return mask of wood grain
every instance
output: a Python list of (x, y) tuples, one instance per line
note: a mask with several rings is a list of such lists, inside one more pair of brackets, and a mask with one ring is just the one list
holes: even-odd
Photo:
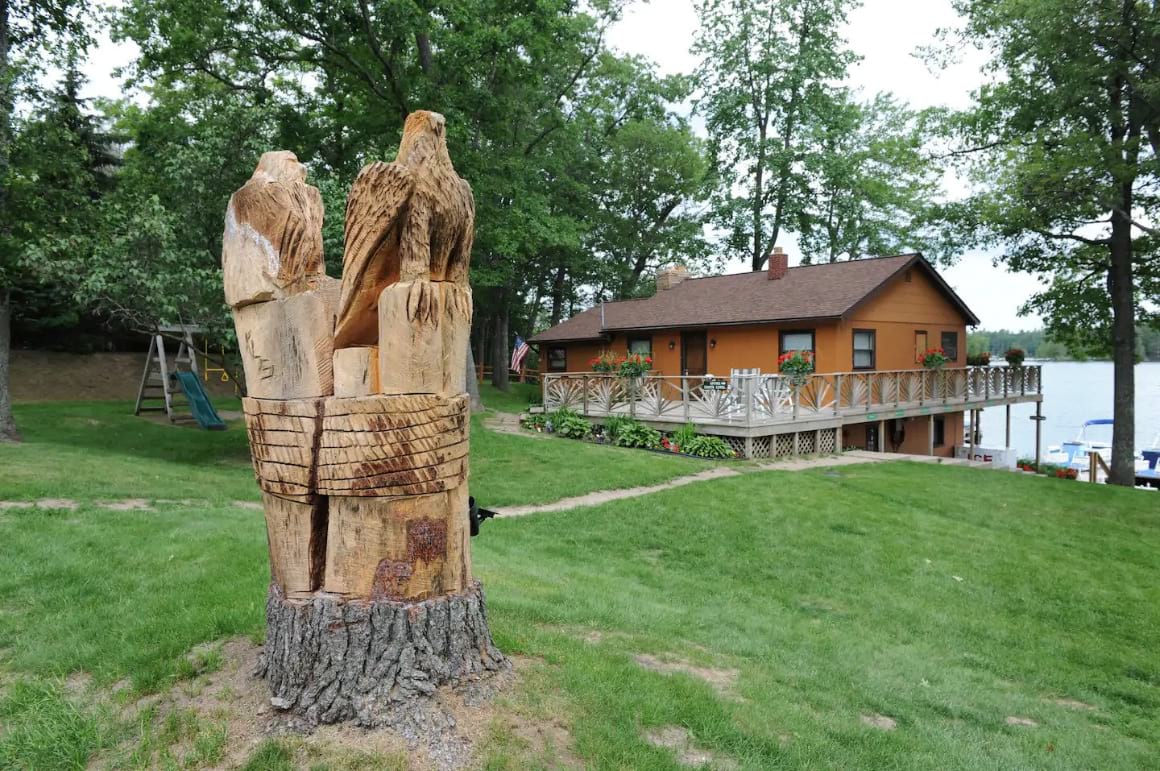
[(306, 173), (294, 154), (286, 151), (264, 153), (250, 180), (232, 196), (228, 206), (222, 244), (222, 263), (226, 302), (233, 308), (283, 298), (317, 287), (324, 274), (322, 238), (323, 206), (319, 190), (305, 183)]
[(290, 400), (331, 395), (333, 391), (333, 309), (322, 294), (313, 289), (287, 298), (252, 304), (233, 310), (233, 314), (246, 381), (248, 395), (255, 398)]
[(327, 501), (324, 497), (308, 503), (289, 500), (263, 491), (262, 497), (267, 530), (272, 579), (287, 597), (307, 597), (321, 587), (325, 556), (325, 541), (327, 534)]

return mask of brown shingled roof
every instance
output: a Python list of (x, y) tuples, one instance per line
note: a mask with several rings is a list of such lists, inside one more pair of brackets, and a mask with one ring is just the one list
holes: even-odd
[(691, 279), (648, 298), (608, 302), (585, 311), (531, 338), (534, 343), (597, 339), (606, 331), (777, 322), (841, 317), (870, 296), (906, 268), (916, 265), (926, 269), (951, 302), (957, 306), (971, 324), (978, 324), (978, 319), (921, 255), (910, 254), (843, 262), (791, 267), (780, 280), (770, 280), (766, 271)]

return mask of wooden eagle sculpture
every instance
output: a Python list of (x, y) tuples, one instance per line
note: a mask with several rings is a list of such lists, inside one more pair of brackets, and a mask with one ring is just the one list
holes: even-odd
[[(472, 307), (468, 276), (474, 226), (474, 204), (470, 186), (456, 174), (447, 150), (444, 117), (422, 110), (407, 117), (396, 161), (370, 163), (357, 175), (346, 204), (342, 284), (323, 273), (320, 197), (291, 152), (265, 153), (251, 179), (231, 198), (223, 241), (224, 292), (234, 314), (248, 390), (243, 409), (266, 519), (272, 577), (267, 607), (267, 641), (262, 666), (276, 708), (313, 722), (352, 720), (364, 725), (389, 725), (405, 718), (409, 701), (429, 695), (432, 687), (480, 677), (510, 666), (491, 642), (480, 584), (471, 577), (466, 362)], [(368, 676), (368, 660), (383, 677)]]
[(474, 202), (470, 185), (456, 175), (446, 147), (444, 117), (436, 113), (420, 111), (408, 116), (395, 162), (375, 162), (363, 168), (354, 183), (347, 201), (342, 290), (335, 336), (337, 348), (378, 343), (378, 326), (368, 322), (375, 319), (379, 294), (390, 284), (416, 282), (409, 312), (418, 317), (435, 313), (440, 304), (429, 282), (448, 282), (466, 288), (474, 227)]

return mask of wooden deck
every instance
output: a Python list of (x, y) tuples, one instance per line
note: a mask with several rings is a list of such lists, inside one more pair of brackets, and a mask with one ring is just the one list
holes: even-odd
[(690, 422), (710, 433), (743, 438), (835, 428), (849, 424), (1042, 401), (1041, 367), (1035, 365), (1020, 367), (975, 367), (928, 370), (871, 371), (813, 374), (797, 385), (779, 374), (739, 374), (727, 377), (701, 376), (647, 376), (631, 378), (596, 373), (567, 373), (545, 374), (543, 380), (544, 407), (550, 411), (564, 406), (592, 419), (622, 414), (663, 429)]

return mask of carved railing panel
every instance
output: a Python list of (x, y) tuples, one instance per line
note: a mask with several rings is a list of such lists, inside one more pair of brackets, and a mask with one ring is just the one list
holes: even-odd
[(649, 375), (633, 378), (597, 373), (546, 373), (543, 380), (544, 405), (549, 411), (563, 406), (593, 417), (615, 414), (633, 415), (637, 418), (756, 425), (928, 404), (947, 404), (976, 402), (1039, 393), (1041, 369), (1033, 364), (1022, 368), (988, 367), (823, 373), (808, 376), (796, 387), (785, 376), (768, 374), (742, 375), (731, 377)]

